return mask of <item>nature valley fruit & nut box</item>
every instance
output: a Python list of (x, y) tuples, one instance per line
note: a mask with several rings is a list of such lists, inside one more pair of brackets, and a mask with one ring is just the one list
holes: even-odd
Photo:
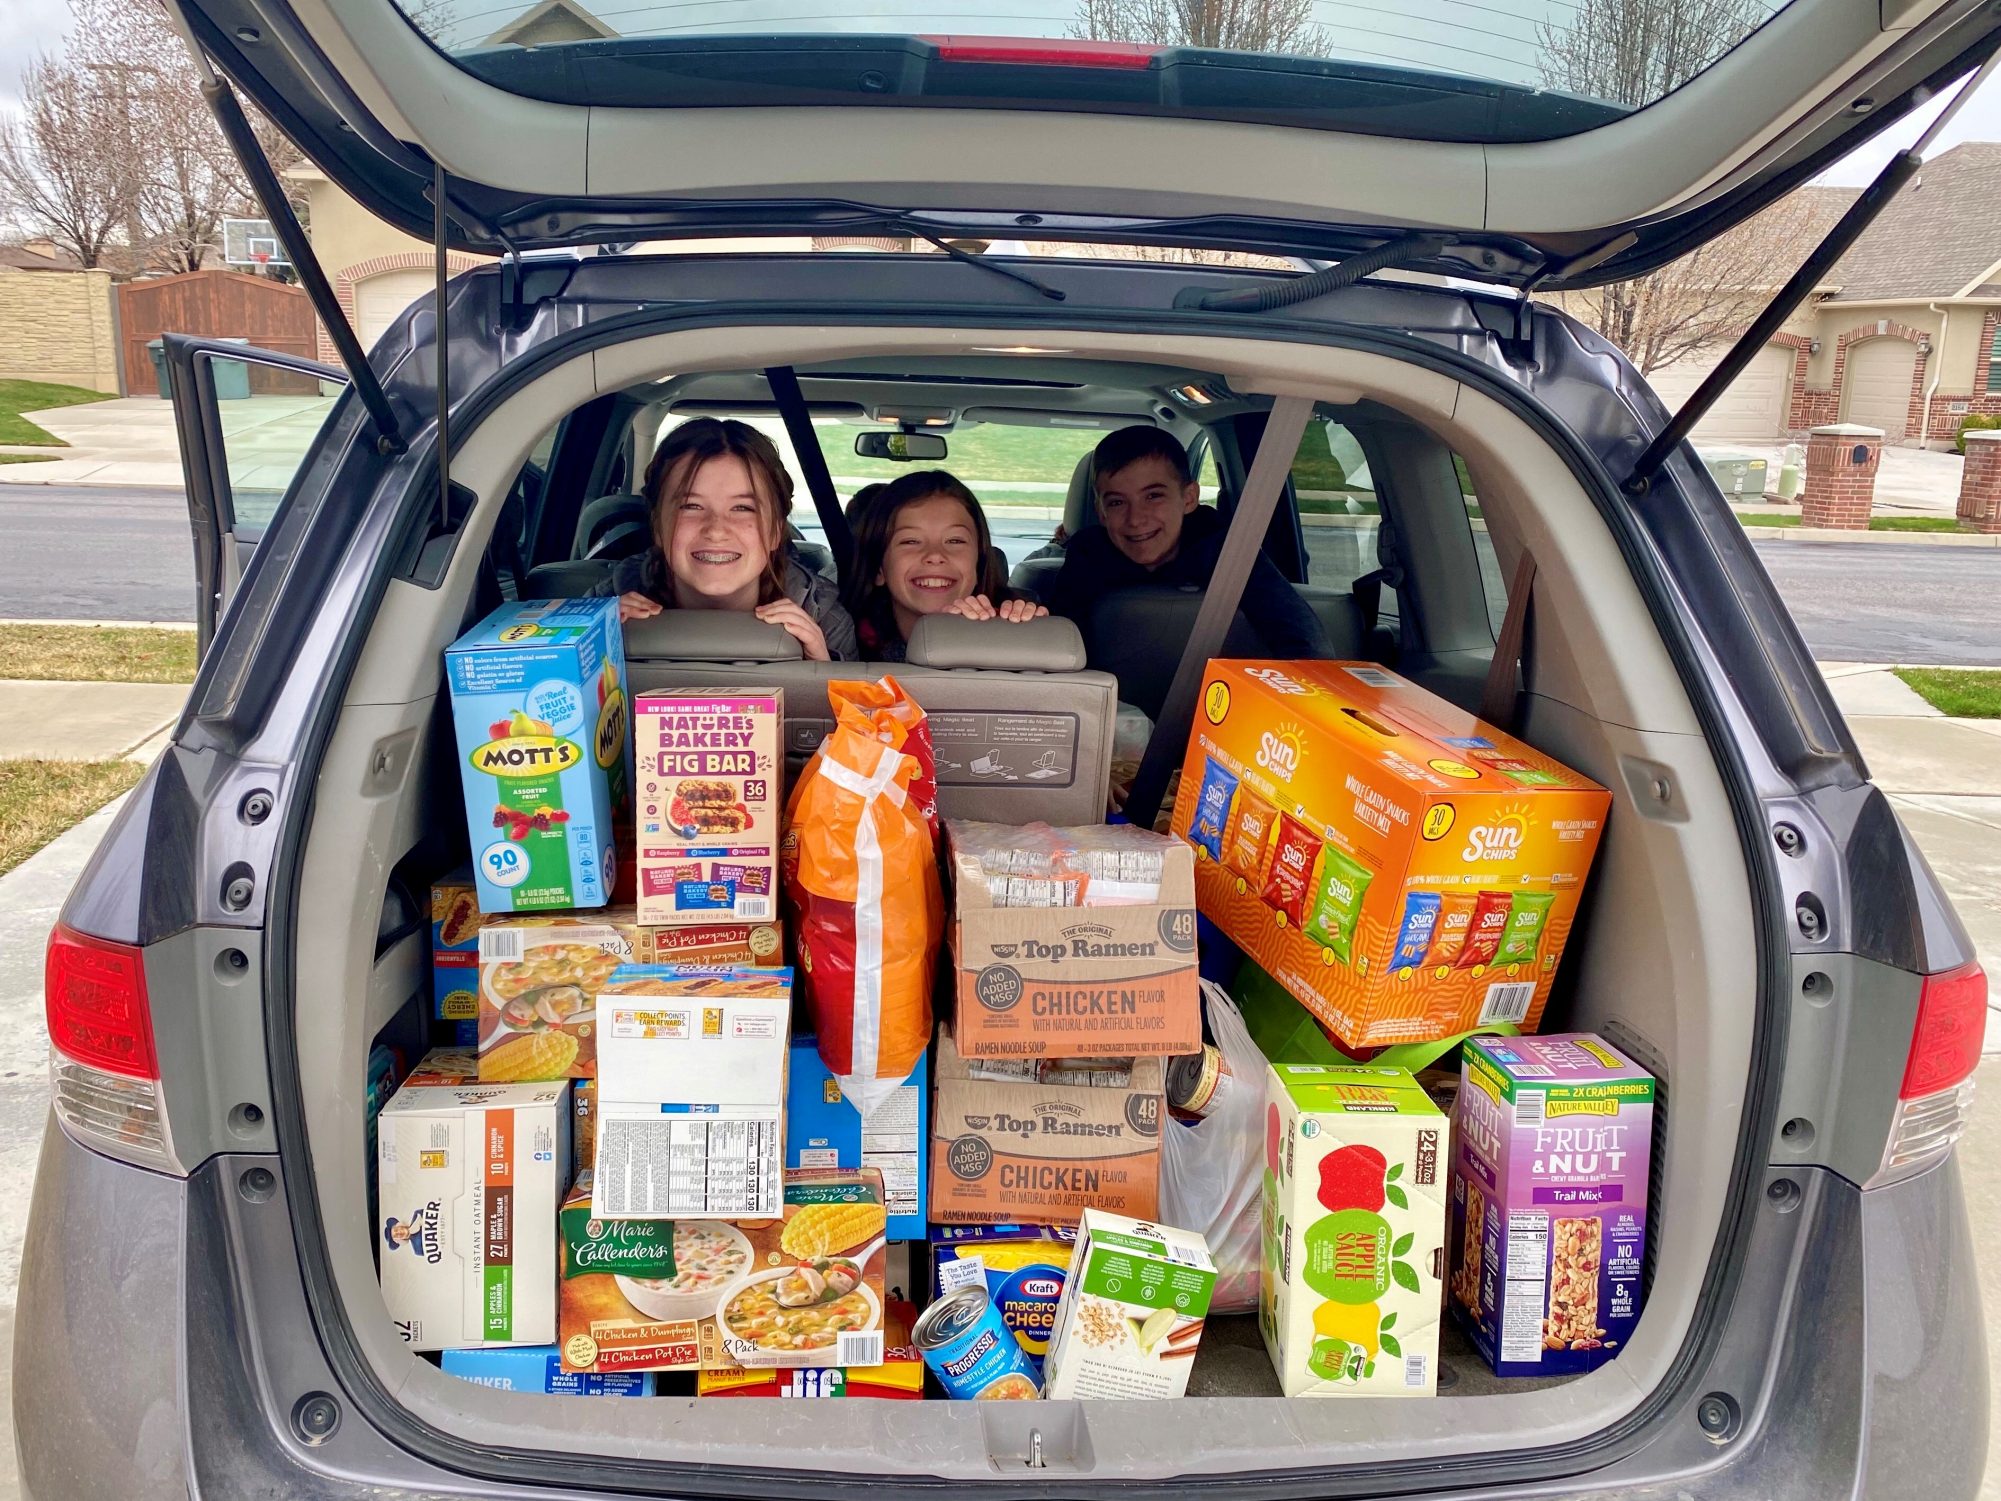
[(1609, 793), (1541, 753), (1383, 668), (1366, 663), (1211, 661), (1192, 730), (1170, 827), (1196, 848), (1196, 897), (1200, 909), (1351, 1049), (1432, 1040), (1502, 1021), (1534, 1030), (1551, 991), (1610, 804)]
[(1461, 1086), (1456, 1099), (1451, 1194), (1452, 1308), (1483, 1356), (1500, 1376), (1552, 1376), (1586, 1371), (1612, 1358), (1628, 1343), (1639, 1317), (1656, 1080), (1609, 1044), (1587, 1033), (1537, 1037), (1473, 1038), (1463, 1046)]
[(1259, 1322), (1285, 1396), (1432, 1395), (1436, 1389), (1444, 1256), (1448, 1121), (1407, 1070), (1381, 1067), (1277, 1064), (1268, 1067)]
[(565, 1370), (587, 1372), (694, 1369), (743, 1370), (879, 1366), (885, 1361), (885, 1212), (879, 1175), (865, 1170), (798, 1171), (785, 1176), (782, 1216), (771, 1219), (610, 1219), (594, 1214), (591, 1173), (580, 1174), (561, 1210), (560, 1347)]
[(638, 907), (641, 920), (654, 925), (699, 925), (720, 922), (768, 922), (777, 915), (777, 859), (783, 791), (782, 693), (775, 688), (654, 691), (639, 696), (635, 706)]
[(479, 905), (486, 913), (600, 907), (611, 899), (617, 855), (617, 820), (630, 807), (631, 755), (622, 637), (614, 598), (505, 603), (446, 650), (446, 659)]

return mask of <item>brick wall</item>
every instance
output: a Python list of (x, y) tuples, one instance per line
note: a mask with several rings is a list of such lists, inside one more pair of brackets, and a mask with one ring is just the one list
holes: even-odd
[(0, 269), (0, 378), (60, 383), (111, 393), (120, 392), (119, 357), (112, 308), (112, 279), (107, 271), (29, 271)]
[(2001, 433), (1969, 433), (1956, 516), (1963, 526), (1982, 533), (2001, 533)]
[(1807, 443), (1805, 483), (1801, 496), (1803, 525), (1866, 530), (1871, 515), (1874, 482), (1880, 459), (1881, 430), (1840, 425), (1811, 432)]
[[(378, 255), (337, 270), (332, 277), (336, 299), (351, 328), (356, 326), (357, 285), (369, 278), (394, 270), (435, 269), (435, 260), (433, 251), (415, 251)], [(447, 275), (452, 278), (486, 263), (483, 259), (459, 252), (447, 251)], [(326, 363), (337, 365), (341, 363), (338, 352), (323, 322), (318, 322), (319, 359)]]

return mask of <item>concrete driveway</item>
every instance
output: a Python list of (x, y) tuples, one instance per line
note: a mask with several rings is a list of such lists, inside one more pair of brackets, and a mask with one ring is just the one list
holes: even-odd
[[(66, 449), (10, 447), (9, 452), (55, 454), (49, 461), (5, 466), (7, 483), (181, 488), (183, 473), (171, 401), (144, 395), (23, 414), (70, 446)], [(233, 487), (283, 491), (336, 398), (334, 396), (255, 396), (218, 403)]]

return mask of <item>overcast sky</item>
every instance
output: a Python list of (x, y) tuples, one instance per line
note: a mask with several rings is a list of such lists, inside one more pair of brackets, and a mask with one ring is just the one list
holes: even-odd
[[(21, 71), (39, 54), (56, 49), (72, 20), (67, 0), (0, 0), (0, 109), (10, 108), (18, 97)], [(1866, 145), (1823, 176), (1822, 181), (1850, 185), (1865, 184), (1893, 151), (1915, 139), (1940, 104), (1919, 113), (1924, 118), (1906, 122)], [(2001, 140), (2001, 72), (1968, 103), (1934, 147), (1934, 151), (1965, 140)], [(528, 8), (529, 0), (484, 0), (484, 8), (512, 12)], [(465, 9), (473, 0), (447, 0), (448, 6)], [(894, 9), (898, 0), (886, 0), (885, 9)]]

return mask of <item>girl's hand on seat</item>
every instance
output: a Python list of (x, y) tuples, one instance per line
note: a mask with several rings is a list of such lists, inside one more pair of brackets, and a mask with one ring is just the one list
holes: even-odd
[(755, 613), (760, 620), (780, 625), (802, 644), (806, 660), (829, 661), (831, 657), (823, 630), (799, 604), (789, 599), (782, 599), (756, 607)]
[(661, 613), (663, 606), (648, 595), (637, 592), (626, 592), (619, 597), (619, 618), (621, 623), (635, 619), (643, 619)]

